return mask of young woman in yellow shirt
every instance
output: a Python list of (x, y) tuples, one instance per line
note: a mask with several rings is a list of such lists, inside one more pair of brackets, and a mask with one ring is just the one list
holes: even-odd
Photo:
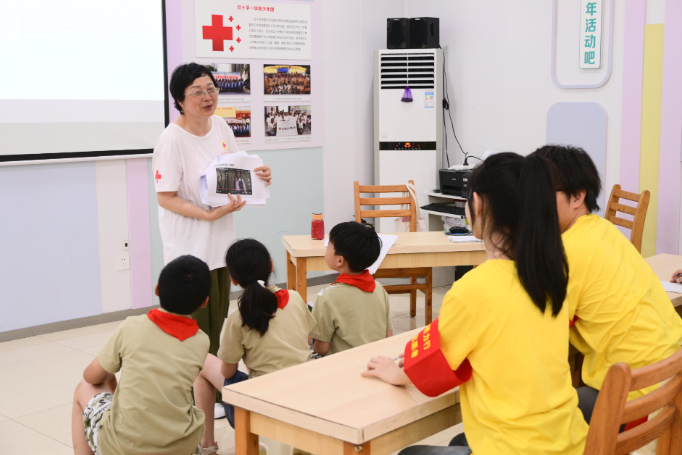
[(386, 357), (372, 358), (364, 375), (378, 378), (395, 385), (413, 384), (428, 395), (435, 396), (461, 383), (461, 404), (468, 445), (441, 447), (415, 446), (403, 450), (400, 455), (435, 454), (449, 455), (536, 454), (582, 455), (588, 426), (578, 408), (578, 395), (572, 386), (568, 358), (568, 308), (564, 303), (569, 274), (560, 235), (551, 163), (539, 156), (525, 157), (512, 153), (502, 153), (490, 157), (473, 171), (469, 183), (470, 195), (466, 207), (467, 215), (476, 237), (485, 241), (488, 260), (455, 283), (445, 297), (439, 317), (405, 347), (405, 369)]

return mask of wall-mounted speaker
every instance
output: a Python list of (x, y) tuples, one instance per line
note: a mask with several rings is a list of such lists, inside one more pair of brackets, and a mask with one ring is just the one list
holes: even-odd
[(425, 17), (419, 18), (409, 18), (409, 48), (414, 49), (418, 49), (439, 48), (439, 18)]
[(410, 45), (410, 27), (409, 23), (410, 19), (406, 18), (387, 18), (387, 49), (408, 49)]

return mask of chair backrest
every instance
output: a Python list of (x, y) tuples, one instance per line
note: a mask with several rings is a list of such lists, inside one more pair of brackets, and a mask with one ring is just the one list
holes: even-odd
[[(607, 204), (605, 218), (614, 224), (631, 230), (630, 241), (641, 254), (641, 248), (644, 226), (650, 198), (650, 193), (647, 189), (640, 194), (632, 193), (621, 190), (621, 186), (616, 184), (613, 188)], [(634, 216), (634, 220), (630, 221), (617, 216), (617, 212), (625, 213)], [(620, 199), (628, 200), (637, 203), (635, 207), (625, 205), (620, 203)]]
[[(631, 371), (626, 363), (618, 363), (610, 367), (599, 394), (591, 420), (585, 451), (586, 455), (604, 455), (627, 454), (645, 445), (658, 438), (657, 455), (682, 455), (682, 348), (673, 355), (657, 363)], [(628, 392), (642, 389), (663, 382), (659, 388), (645, 395), (627, 402)], [(619, 434), (619, 426), (648, 416), (655, 411), (659, 411), (655, 416), (642, 424)]]
[[(408, 191), (407, 185), (364, 186), (359, 185), (359, 181), (354, 181), (355, 208), (355, 220), (360, 223), (362, 217), (376, 218), (387, 217), (410, 217), (410, 232), (416, 232), (417, 227), (416, 212), (416, 207), (413, 199)], [(359, 196), (366, 193), (408, 193), (408, 197), (363, 198)], [(383, 205), (408, 205), (408, 209), (378, 210), (362, 210), (361, 206), (380, 206)], [(409, 183), (414, 185), (414, 181), (410, 180)]]

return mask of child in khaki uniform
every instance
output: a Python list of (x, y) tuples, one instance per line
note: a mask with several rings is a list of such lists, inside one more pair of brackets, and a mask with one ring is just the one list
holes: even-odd
[[(267, 285), (273, 269), (273, 264), (269, 253), (265, 246), (253, 239), (246, 239), (234, 243), (227, 252), (226, 261), (232, 283), (245, 289), (238, 302), (238, 310), (229, 315), (224, 324), (217, 356), (208, 355), (202, 371), (195, 381), (194, 388), (197, 406), (206, 413), (205, 437), (202, 442), (204, 455), (216, 453), (218, 448), (214, 438), (214, 405), (215, 389), (222, 391), (222, 387), (293, 366), (306, 362), (309, 356), (308, 334), (315, 325), (315, 321), (302, 297), (295, 291), (281, 290), (276, 287)], [(234, 406), (223, 403), (228, 421), (234, 429)], [(237, 370), (241, 358), (250, 371), (249, 375)]]
[(330, 232), (329, 241), (325, 256), (326, 266), (341, 273), (338, 279), (329, 287), (319, 293), (312, 311), (317, 323), (310, 335), (315, 340), (313, 347), (315, 352), (320, 355), (332, 354), (388, 337), (393, 335), (388, 295), (382, 285), (375, 281), (366, 269), (376, 261), (380, 254), (381, 242), (375, 230), (354, 221), (337, 224)]
[[(179, 257), (167, 264), (161, 272), (156, 290), (162, 309), (153, 309), (146, 315), (129, 317), (115, 332), (83, 374), (84, 380), (77, 386), (74, 397), (72, 424), (73, 447), (75, 455), (111, 455), (124, 453), (178, 455), (199, 454), (199, 443), (204, 432), (204, 413), (194, 408), (191, 390), (193, 382), (201, 369), (209, 349), (209, 338), (189, 315), (198, 309), (206, 306), (211, 285), (211, 277), (208, 266), (201, 260), (189, 255)], [(114, 374), (120, 370), (122, 381), (118, 385)]]

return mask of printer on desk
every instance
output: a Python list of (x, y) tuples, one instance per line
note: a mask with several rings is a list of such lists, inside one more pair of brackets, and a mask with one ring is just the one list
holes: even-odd
[(444, 195), (457, 196), (455, 197), (467, 198), (467, 191), (469, 178), (471, 173), (470, 169), (459, 170), (455, 169), (441, 169), (439, 172), (440, 188), (440, 192)]

